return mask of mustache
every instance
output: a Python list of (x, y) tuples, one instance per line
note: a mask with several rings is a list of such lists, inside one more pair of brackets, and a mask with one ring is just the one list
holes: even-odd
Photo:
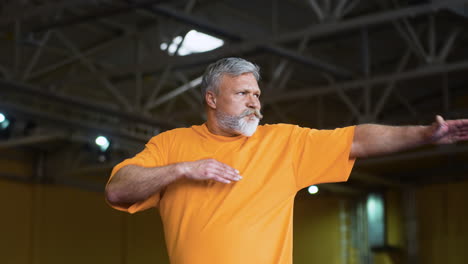
[(262, 119), (263, 117), (263, 116), (258, 109), (246, 109), (240, 116), (240, 118), (246, 117), (246, 116), (254, 114), (258, 119)]

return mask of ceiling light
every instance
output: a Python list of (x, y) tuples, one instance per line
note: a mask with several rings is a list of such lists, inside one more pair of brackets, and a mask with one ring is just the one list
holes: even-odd
[(98, 145), (98, 146), (102, 152), (104, 152), (109, 148), (110, 144), (110, 142), (106, 137), (102, 136), (98, 136), (95, 140), (96, 145)]
[(195, 53), (207, 52), (218, 48), (224, 44), (223, 40), (212, 36), (207, 34), (202, 33), (195, 30), (191, 30), (186, 34), (184, 38), (180, 36), (175, 37), (170, 44), (164, 43), (160, 45), (161, 50), (167, 50), (170, 55), (173, 55), (176, 51), (178, 46), (180, 45), (176, 55), (183, 56)]
[(308, 191), (310, 194), (314, 194), (318, 193), (319, 189), (316, 185), (312, 185), (308, 187)]
[(0, 129), (4, 130), (7, 129), (10, 124), (10, 122), (5, 116), (3, 113), (0, 113)]

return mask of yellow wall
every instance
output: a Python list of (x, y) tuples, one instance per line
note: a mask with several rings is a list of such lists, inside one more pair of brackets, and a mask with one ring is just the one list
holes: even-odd
[[(454, 183), (429, 185), (419, 188), (416, 192), (416, 209), (418, 232), (418, 248), (419, 263), (426, 264), (455, 264), (468, 263), (468, 181)], [(402, 202), (400, 194), (393, 192), (389, 192), (386, 197), (387, 199), (387, 228), (389, 244), (403, 249), (403, 252), (381, 253), (375, 254), (374, 259), (375, 264), (405, 263), (406, 257), (404, 253), (405, 245), (405, 239)]]
[(68, 264), (117, 263), (121, 264), (134, 263), (168, 263), (163, 236), (161, 223), (158, 216), (154, 211), (150, 211), (135, 215), (130, 215), (113, 210), (105, 204), (102, 193), (87, 192), (61, 186), (33, 185), (0, 180), (0, 198), (3, 204), (0, 222), (0, 263), (5, 264), (56, 264)]
[(420, 243), (419, 242), (420, 263), (429, 264), (443, 263), (446, 264), (453, 264), (468, 263), (468, 182), (461, 182), (457, 183), (433, 185), (422, 188), (417, 192), (417, 209), (419, 230), (418, 235)]
[(31, 263), (31, 258), (32, 246), (30, 241), (32, 230), (31, 220), (32, 218), (32, 190), (31, 186), (23, 184), (0, 181), (0, 202), (1, 206), (0, 229), (0, 263), (13, 264)]
[(385, 196), (386, 200), (386, 216), (387, 238), (388, 244), (393, 247), (400, 248), (404, 248), (406, 243), (405, 238), (404, 231), (405, 231), (403, 211), (404, 210), (403, 205), (402, 196), (400, 192), (392, 191), (388, 191)]
[[(132, 215), (115, 211), (105, 204), (102, 193), (89, 192), (61, 186), (45, 185), (34, 185), (4, 180), (0, 180), (0, 199), (3, 205), (0, 220), (0, 264), (68, 264), (117, 263), (121, 264), (140, 263), (168, 263), (163, 236), (162, 226), (159, 217), (155, 211), (148, 211)], [(419, 233), (420, 264), (445, 263), (451, 264), (468, 263), (468, 227), (465, 222), (468, 217), (468, 182), (462, 183), (425, 186), (416, 192)], [(340, 198), (327, 196), (309, 196), (296, 199), (294, 231), (294, 264), (319, 263), (336, 264), (341, 263), (342, 250), (340, 228)], [(390, 245), (404, 248), (404, 227), (400, 197), (399, 193), (387, 193), (387, 217), (388, 237)], [(402, 254), (392, 254), (381, 253), (374, 256), (375, 264), (405, 263)]]
[(34, 170), (36, 161), (35, 153), (31, 152), (18, 150), (0, 149), (0, 175), (3, 175), (7, 177), (13, 177), (20, 180), (28, 180), (32, 177), (35, 172)]
[(374, 260), (374, 264), (395, 264), (406, 263), (406, 253), (405, 229), (404, 222), (402, 194), (396, 191), (389, 191), (385, 193), (386, 219), (386, 224), (387, 240), (388, 246), (394, 249), (383, 252), (378, 252), (373, 255)]
[(310, 196), (305, 198), (297, 198), (295, 203), (294, 214), (294, 250), (293, 259), (295, 264), (325, 263), (330, 264), (337, 264), (342, 263), (342, 249), (340, 229), (340, 199), (333, 197)]
[[(68, 264), (117, 263), (121, 264), (138, 263), (168, 263), (160, 218), (153, 210), (131, 215), (113, 210), (105, 204), (102, 193), (89, 192), (62, 186), (46, 185), (36, 185), (0, 180), (0, 198), (4, 205), (0, 225), (0, 263), (5, 264)], [(339, 263), (340, 258), (339, 229), (339, 200), (335, 198), (310, 198), (305, 200), (297, 199), (295, 212), (294, 264), (309, 263), (314, 259), (318, 263)]]

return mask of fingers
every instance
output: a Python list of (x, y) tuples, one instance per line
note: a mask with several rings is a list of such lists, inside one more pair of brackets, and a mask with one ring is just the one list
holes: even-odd
[(451, 126), (453, 123), (453, 126), (459, 129), (468, 129), (468, 119), (460, 119), (456, 120), (450, 120), (446, 122), (449, 123)]
[(226, 171), (222, 170), (218, 170), (217, 172), (219, 176), (227, 180), (232, 181), (238, 181), (242, 179), (242, 177), (240, 175), (236, 174), (226, 173)]
[(433, 142), (441, 144), (449, 144), (461, 141), (468, 141), (468, 119), (444, 120), (440, 115), (436, 115), (436, 122), (432, 124), (433, 130)]
[(443, 125), (445, 122), (445, 120), (441, 117), (443, 116), (437, 115), (436, 116), (436, 121), (439, 125)]
[(468, 120), (464, 119), (466, 120), (450, 120), (446, 121), (448, 127), (451, 134), (455, 135), (462, 133), (460, 134), (466, 134), (468, 131)]
[[(219, 162), (209, 170), (216, 176), (215, 181), (217, 178), (221, 178), (225, 180), (220, 182), (229, 183), (233, 181), (238, 181), (242, 179), (243, 178), (239, 175), (238, 171), (227, 165), (223, 163)], [(230, 182), (225, 182), (228, 181)]]
[(219, 162), (222, 167), (222, 171), (228, 176), (234, 180), (238, 181), (239, 180), (242, 178), (239, 174), (239, 171), (233, 168), (226, 164)]
[(455, 142), (462, 141), (467, 141), (468, 139), (468, 131), (466, 130), (462, 130), (464, 131), (458, 131), (458, 132), (454, 134), (453, 138)]
[(228, 184), (234, 181), (238, 181), (242, 178), (237, 170), (233, 168), (228, 165), (218, 161), (214, 159), (209, 159), (203, 160), (198, 161), (200, 170), (200, 176), (194, 178), (200, 180), (204, 180), (211, 179), (219, 182)]

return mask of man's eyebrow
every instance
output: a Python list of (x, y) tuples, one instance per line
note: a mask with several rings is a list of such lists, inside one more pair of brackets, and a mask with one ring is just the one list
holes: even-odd
[(235, 90), (240, 91), (247, 91), (255, 93), (256, 92), (261, 93), (261, 91), (256, 89), (257, 88), (245, 87), (239, 87)]

